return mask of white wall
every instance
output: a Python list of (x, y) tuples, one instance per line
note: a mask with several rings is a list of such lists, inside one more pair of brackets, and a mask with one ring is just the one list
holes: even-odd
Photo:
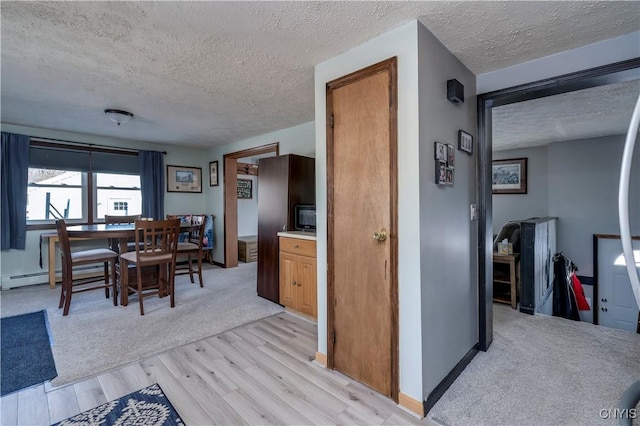
[[(544, 148), (535, 148), (494, 152), (494, 158), (506, 158), (529, 157), (530, 197), (519, 195), (493, 195), (494, 233), (501, 225), (500, 219), (521, 219), (530, 216), (558, 216), (557, 235), (557, 249), (565, 253), (579, 268), (578, 275), (593, 276), (592, 234), (596, 233), (605, 234), (619, 234), (617, 199), (617, 191), (624, 135), (553, 143)], [(634, 235), (640, 235), (640, 150), (636, 149), (632, 169), (630, 192), (630, 206), (631, 230)]]
[(493, 160), (520, 158), (527, 158), (527, 194), (492, 194), (493, 212), (493, 234), (497, 234), (505, 223), (511, 220), (519, 220), (534, 217), (541, 217), (548, 216), (547, 146), (493, 152)]
[[(458, 129), (462, 129), (476, 136), (476, 77), (424, 27), (418, 24), (419, 126), (420, 131), (418, 144), (419, 152), (419, 227), (415, 227), (415, 221), (409, 224), (405, 232), (415, 235), (418, 228), (420, 241), (421, 292), (411, 297), (420, 295), (422, 308), (421, 321), (423, 396), (427, 397), (455, 366), (478, 342), (477, 221), (470, 220), (470, 204), (476, 203), (476, 167), (477, 145), (472, 156), (457, 150)], [(434, 145), (435, 141), (455, 145), (454, 185), (443, 187), (435, 184)], [(465, 102), (455, 106), (446, 99), (446, 81), (453, 78), (464, 84)], [(411, 283), (404, 283), (405, 287), (411, 287), (416, 283), (411, 276)], [(414, 203), (406, 203), (405, 208), (415, 209)], [(399, 168), (412, 167), (403, 162)], [(415, 200), (415, 192), (407, 195)]]
[[(216, 262), (224, 262), (224, 202), (223, 155), (255, 147), (279, 142), (279, 155), (296, 154), (315, 158), (315, 145), (314, 122), (309, 122), (285, 129), (223, 145), (211, 147), (208, 151), (207, 162), (218, 160), (219, 186), (213, 187), (207, 186), (204, 190), (209, 208), (216, 216), (214, 223), (214, 231), (216, 242), (213, 255)], [(257, 209), (255, 222), (257, 227)], [(254, 220), (247, 218), (247, 223)], [(250, 235), (257, 235), (257, 230)], [(239, 233), (240, 236), (249, 234)], [(238, 208), (242, 208), (239, 203)], [(239, 210), (239, 220), (241, 214)]]
[[(125, 148), (166, 151), (165, 164), (198, 167), (203, 167), (203, 189), (207, 181), (208, 161), (205, 150), (111, 138), (82, 134), (6, 124), (2, 124), (2, 131), (39, 137)], [(46, 243), (42, 250), (43, 256), (43, 270), (39, 266), (39, 234), (45, 231), (27, 231), (25, 250), (9, 250), (0, 252), (1, 264), (0, 277), (3, 289), (16, 285), (27, 285), (48, 282), (47, 272), (48, 268)], [(205, 199), (204, 189), (202, 194), (165, 193), (165, 214), (209, 211)], [(35, 275), (18, 280), (10, 280), (11, 276)]]

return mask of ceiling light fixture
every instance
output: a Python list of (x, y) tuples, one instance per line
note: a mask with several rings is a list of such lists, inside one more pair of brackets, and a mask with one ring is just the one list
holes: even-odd
[(114, 122), (119, 126), (122, 124), (127, 122), (135, 116), (131, 113), (123, 110), (113, 109), (105, 109), (104, 112), (109, 119)]

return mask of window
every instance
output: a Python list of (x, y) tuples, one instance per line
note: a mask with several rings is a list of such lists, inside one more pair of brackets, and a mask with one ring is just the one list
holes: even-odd
[(54, 220), (60, 218), (72, 220), (80, 220), (86, 217), (86, 213), (83, 208), (86, 203), (86, 174), (81, 172), (38, 168), (29, 168), (28, 175), (27, 202), (27, 222)]
[(105, 215), (130, 215), (141, 214), (141, 194), (137, 155), (128, 153), (89, 147), (81, 147), (59, 144), (32, 142), (30, 149), (30, 161), (27, 200), (27, 225), (49, 225), (58, 218), (65, 218), (68, 222), (85, 223), (103, 222)]
[(105, 215), (141, 215), (141, 199), (140, 180), (139, 176), (131, 175), (117, 174), (97, 173), (95, 181), (97, 190), (96, 202), (96, 213), (95, 217), (100, 220), (103, 220)]

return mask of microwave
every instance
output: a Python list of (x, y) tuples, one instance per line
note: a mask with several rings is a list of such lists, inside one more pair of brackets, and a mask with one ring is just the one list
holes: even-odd
[(315, 232), (316, 228), (316, 209), (314, 205), (296, 205), (294, 208), (294, 229), (300, 231), (304, 231)]

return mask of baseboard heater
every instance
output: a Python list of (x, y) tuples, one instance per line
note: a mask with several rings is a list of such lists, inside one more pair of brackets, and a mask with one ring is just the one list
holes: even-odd
[[(6, 290), (13, 288), (31, 285), (46, 284), (49, 280), (49, 273), (45, 271), (46, 272), (40, 272), (14, 275), (7, 277), (3, 277), (0, 287), (1, 289)], [(102, 265), (92, 265), (80, 267), (74, 268), (74, 272), (80, 272), (89, 273), (93, 272), (102, 274), (104, 269)], [(56, 270), (56, 276), (60, 276), (62, 270)]]

